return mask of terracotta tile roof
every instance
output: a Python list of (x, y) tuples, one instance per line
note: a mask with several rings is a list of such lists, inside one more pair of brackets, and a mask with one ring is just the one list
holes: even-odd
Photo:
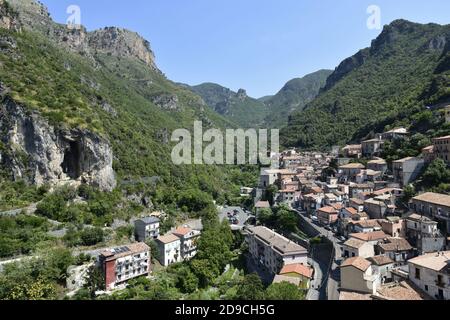
[(332, 206), (328, 206), (326, 207), (321, 208), (317, 211), (321, 211), (319, 212), (327, 214), (329, 215), (332, 214), (336, 214), (338, 213), (335, 208), (331, 207)]
[(312, 278), (314, 271), (315, 270), (311, 268), (303, 265), (301, 264), (291, 264), (289, 265), (285, 265), (281, 271), (280, 270), (280, 275), (282, 275), (290, 273), (296, 273), (308, 278)]
[(358, 205), (364, 205), (364, 201), (360, 199), (355, 198), (351, 198), (350, 201)]
[(450, 255), (450, 251), (446, 251), (439, 253), (432, 253), (420, 256), (409, 260), (408, 262), (416, 265), (430, 269), (435, 271), (442, 272), (448, 268), (449, 268)]
[(420, 215), (415, 213), (414, 213), (410, 215), (405, 219), (416, 222), (425, 222), (434, 223), (438, 224), (435, 221), (425, 216)]
[(339, 169), (365, 169), (365, 166), (363, 164), (359, 163), (348, 163), (350, 164), (340, 166)]
[(378, 220), (362, 220), (364, 221), (359, 221), (354, 224), (363, 228), (372, 228), (381, 227), (381, 226)]
[(344, 246), (348, 246), (348, 247), (357, 249), (361, 248), (364, 244), (368, 243), (366, 242), (355, 238), (351, 238), (345, 242), (344, 245)]
[(395, 251), (408, 251), (413, 249), (413, 248), (406, 239), (402, 238), (388, 238), (384, 243), (380, 243), (378, 246), (386, 252)]
[(428, 192), (415, 197), (412, 199), (414, 200), (432, 203), (433, 204), (441, 205), (445, 206), (450, 207), (450, 196), (448, 195), (440, 194), (436, 193)]
[(181, 240), (180, 239), (180, 238), (173, 234), (169, 234), (171, 235), (160, 236), (156, 239), (162, 243), (166, 244)]
[(180, 227), (176, 229), (173, 233), (173, 234), (178, 235), (184, 236), (192, 231), (192, 229), (187, 227)]
[(364, 272), (371, 266), (371, 264), (367, 259), (360, 257), (354, 257), (345, 260), (340, 267), (342, 268), (352, 266)]
[(364, 294), (356, 292), (348, 291), (341, 290), (340, 293), (339, 300), (344, 301), (356, 300), (357, 301), (372, 301), (372, 295), (370, 294)]
[(411, 300), (432, 300), (428, 296), (415, 286), (412, 282), (408, 281), (404, 281), (399, 283), (391, 283), (381, 286), (377, 289), (377, 293), (378, 293), (381, 299), (390, 300), (408, 301)]
[(362, 233), (356, 233), (350, 234), (350, 237), (358, 239), (364, 241), (377, 241), (382, 240), (388, 237), (389, 236), (382, 231), (374, 231), (376, 232)]
[(380, 255), (378, 256), (377, 256), (369, 258), (367, 259), (373, 264), (379, 266), (383, 266), (389, 264), (393, 264), (394, 262), (392, 259), (387, 256), (384, 256)]
[(334, 203), (336, 204), (332, 204), (331, 207), (335, 208), (334, 209), (339, 211), (340, 210), (344, 208), (344, 207), (343, 205), (339, 203)]
[(319, 187), (312, 187), (311, 190), (312, 192), (317, 193), (323, 193), (323, 189)]
[(259, 201), (255, 204), (255, 208), (270, 208), (270, 203), (267, 201)]
[(355, 208), (351, 207), (347, 208), (344, 209), (352, 215), (356, 215), (358, 212)]

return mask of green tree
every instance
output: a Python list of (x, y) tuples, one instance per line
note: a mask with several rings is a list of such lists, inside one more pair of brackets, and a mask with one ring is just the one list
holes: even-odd
[(215, 278), (217, 278), (220, 274), (220, 270), (216, 264), (209, 260), (205, 259), (195, 259), (191, 261), (191, 266), (192, 270), (198, 278), (200, 287), (205, 288), (213, 282)]
[(87, 227), (80, 232), (80, 239), (82, 244), (86, 246), (92, 246), (97, 244), (103, 241), (104, 239), (104, 233), (102, 229), (100, 228), (95, 228)]
[(197, 277), (191, 270), (188, 265), (181, 265), (176, 272), (177, 279), (177, 283), (176, 285), (179, 290), (183, 293), (189, 294), (195, 292), (197, 289), (199, 285), (199, 280)]
[(422, 176), (423, 182), (426, 187), (432, 187), (440, 185), (442, 183), (450, 183), (450, 172), (447, 167), (446, 163), (441, 159), (437, 159), (431, 163), (427, 168)]
[(269, 286), (266, 291), (266, 299), (271, 300), (304, 300), (304, 293), (300, 290), (298, 286), (287, 282), (282, 282), (280, 283), (275, 283)]
[(93, 299), (96, 297), (95, 292), (105, 290), (105, 279), (103, 273), (99, 268), (95, 266), (91, 266), (89, 269), (85, 280), (86, 280), (84, 287), (89, 292), (89, 296)]
[(257, 218), (258, 218), (259, 223), (266, 226), (271, 226), (274, 224), (275, 220), (275, 216), (273, 213), (272, 209), (269, 208), (265, 208), (261, 210), (260, 211)]
[(278, 228), (284, 232), (290, 233), (294, 232), (298, 230), (299, 218), (295, 213), (290, 210), (284, 209), (286, 208), (281, 208), (277, 213), (277, 224)]
[(255, 273), (246, 275), (239, 285), (236, 296), (238, 300), (264, 300), (265, 296), (264, 286), (259, 276)]

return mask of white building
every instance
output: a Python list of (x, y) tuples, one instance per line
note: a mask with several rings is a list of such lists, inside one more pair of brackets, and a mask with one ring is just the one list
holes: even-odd
[(446, 239), (438, 228), (438, 222), (431, 219), (425, 216), (422, 216), (418, 214), (411, 214), (406, 220), (406, 231), (408, 239), (422, 254), (434, 252), (441, 251), (445, 249)]
[(275, 169), (262, 169), (260, 175), (260, 187), (262, 188), (266, 188), (270, 186), (275, 184), (278, 179), (278, 175), (280, 171), (281, 170)]
[(159, 260), (161, 265), (165, 266), (182, 261), (181, 248), (181, 242), (180, 238), (175, 235), (171, 234), (172, 235), (159, 236), (156, 240), (158, 247), (160, 255)]
[(197, 252), (197, 241), (201, 234), (201, 232), (187, 227), (179, 227), (172, 233), (179, 238), (181, 242), (181, 256), (183, 260), (189, 260), (195, 256)]
[(411, 157), (402, 159), (393, 162), (393, 169), (394, 179), (396, 183), (400, 183), (402, 186), (406, 186), (415, 181), (420, 174), (425, 164), (424, 159)]
[(269, 272), (274, 275), (278, 274), (285, 265), (296, 264), (308, 265), (308, 254), (307, 249), (271, 230), (262, 226), (256, 227), (249, 227), (246, 229), (247, 233), (246, 238), (249, 247), (249, 251), (254, 260)]
[(342, 253), (344, 258), (360, 257), (365, 258), (369, 258), (375, 256), (375, 252), (374, 245), (371, 243), (354, 238), (350, 238), (350, 239), (346, 241), (343, 245), (343, 249)]
[(344, 261), (340, 267), (341, 273), (341, 289), (346, 291), (350, 291), (363, 293), (376, 294), (377, 289), (380, 285), (381, 281), (381, 276), (375, 272), (372, 266), (371, 262), (364, 258), (360, 257), (354, 257), (348, 259)]
[(450, 300), (450, 251), (444, 251), (446, 252), (432, 253), (414, 258), (408, 261), (409, 269), (409, 279), (430, 296), (435, 299), (444, 300)]

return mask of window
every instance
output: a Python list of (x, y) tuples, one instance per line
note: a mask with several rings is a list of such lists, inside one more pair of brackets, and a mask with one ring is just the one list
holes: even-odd
[(428, 285), (425, 285), (425, 291), (429, 292), (428, 291), (429, 289)]
[(418, 268), (416, 268), (415, 271), (415, 278), (419, 280), (421, 279), (420, 269)]

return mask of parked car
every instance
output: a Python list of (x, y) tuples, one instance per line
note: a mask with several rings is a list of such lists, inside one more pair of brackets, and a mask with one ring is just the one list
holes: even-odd
[(343, 236), (339, 236), (338, 239), (339, 240), (342, 242), (345, 242), (347, 239)]
[(319, 221), (318, 220), (317, 216), (311, 216), (311, 220), (315, 222)]

